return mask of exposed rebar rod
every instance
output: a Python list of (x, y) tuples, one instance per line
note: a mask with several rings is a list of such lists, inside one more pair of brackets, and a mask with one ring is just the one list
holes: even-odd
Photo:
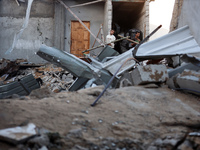
[(137, 62), (139, 61), (134, 58), (129, 58), (126, 60), (125, 61), (118, 69), (109, 81), (108, 83), (102, 92), (93, 103), (92, 105), (91, 103), (91, 106), (95, 106), (96, 104), (103, 95), (112, 82), (116, 76), (117, 74), (124, 65), (130, 60), (135, 60)]

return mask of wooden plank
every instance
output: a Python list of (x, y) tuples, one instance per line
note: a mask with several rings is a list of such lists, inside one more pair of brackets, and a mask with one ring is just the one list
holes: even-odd
[[(83, 57), (83, 55), (82, 51), (89, 48), (90, 42), (90, 33), (77, 21), (72, 21), (71, 24), (71, 46), (70, 50), (71, 54), (73, 54), (78, 57)], [(88, 27), (86, 28), (90, 28), (90, 23), (91, 22), (87, 21), (82, 22)]]

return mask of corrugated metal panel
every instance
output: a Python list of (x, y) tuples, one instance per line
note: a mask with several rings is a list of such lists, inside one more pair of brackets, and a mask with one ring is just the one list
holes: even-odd
[[(200, 52), (200, 48), (194, 38), (191, 34), (188, 26), (185, 26), (168, 34), (149, 42), (145, 43), (139, 47), (137, 54), (136, 52), (136, 57), (145, 59), (146, 58), (151, 59), (159, 57), (163, 58), (167, 56), (172, 56), (180, 54), (187, 54), (196, 53)], [(103, 68), (110, 71), (113, 75), (116, 71), (125, 60), (129, 58), (132, 58), (132, 51), (135, 49), (133, 48), (128, 51), (122, 54), (117, 56), (110, 60), (104, 63), (101, 63), (97, 61), (93, 60), (93, 66), (100, 68)], [(134, 66), (136, 61), (132, 60), (126, 65), (119, 71), (118, 75)]]
[(149, 42), (146, 43), (140, 46), (136, 54), (136, 57), (142, 57), (140, 58), (159, 56), (165, 56), (176, 55), (194, 53), (200, 53), (200, 48), (198, 44), (194, 38), (191, 34), (188, 26), (187, 26), (180, 28), (166, 35)]

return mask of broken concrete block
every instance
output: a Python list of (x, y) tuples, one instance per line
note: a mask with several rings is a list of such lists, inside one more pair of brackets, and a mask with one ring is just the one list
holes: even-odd
[(176, 74), (180, 73), (180, 74), (186, 69), (197, 71), (200, 70), (200, 67), (197, 66), (193, 64), (189, 63), (183, 63), (182, 65), (174, 69), (172, 69), (168, 70), (169, 78), (171, 78), (171, 77), (176, 75)]
[(199, 94), (200, 90), (200, 72), (193, 71), (189, 70), (183, 70), (185, 71), (181, 74), (177, 76), (176, 81), (176, 82), (180, 88), (181, 89), (182, 89), (191, 93), (194, 93), (199, 95), (200, 93)]
[(169, 88), (174, 89), (178, 88), (180, 87), (176, 84), (176, 80), (177, 76), (174, 76), (170, 78), (166, 81), (166, 85), (167, 84)]
[(137, 85), (151, 83), (155, 83), (164, 82), (168, 79), (168, 75), (166, 66), (164, 65), (148, 65), (144, 66), (139, 66), (133, 70), (131, 74), (133, 83), (133, 85)]
[(130, 72), (126, 72), (121, 76), (120, 80), (120, 84), (119, 87), (122, 88), (120, 87), (132, 86), (133, 84), (132, 77)]
[(30, 123), (26, 126), (21, 126), (21, 127), (19, 126), (17, 127), (4, 129), (0, 130), (0, 138), (1, 140), (9, 142), (14, 144), (18, 144), (26, 141), (27, 139), (32, 137), (36, 135), (36, 129), (35, 131), (36, 126), (32, 123)]

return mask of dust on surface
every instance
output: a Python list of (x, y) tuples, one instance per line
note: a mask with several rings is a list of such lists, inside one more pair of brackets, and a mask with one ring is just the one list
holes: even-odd
[[(23, 100), (19, 99), (6, 99), (0, 100), (0, 129), (17, 126), (24, 123), (29, 122), (33, 123), (38, 127), (47, 129), (53, 132), (57, 132), (64, 136), (74, 129), (76, 130), (83, 129), (83, 138), (86, 140), (98, 143), (101, 139), (109, 137), (117, 139), (131, 138), (139, 140), (145, 143), (149, 143), (159, 137), (161, 138), (168, 135), (173, 136), (181, 135), (187, 131), (187, 128), (183, 127), (174, 127), (163, 125), (164, 122), (179, 122), (192, 123), (199, 122), (200, 114), (200, 99), (193, 95), (178, 92), (164, 87), (160, 88), (145, 88), (142, 86), (133, 86), (117, 89), (111, 89), (106, 92), (95, 107), (90, 106), (97, 97), (96, 95), (102, 91), (103, 87), (98, 87), (86, 89), (75, 92), (63, 92), (56, 94), (47, 95), (46, 97), (39, 99), (33, 94), (24, 98)], [(34, 94), (38, 95), (44, 95), (43, 90), (46, 94), (46, 89), (41, 89)]]

